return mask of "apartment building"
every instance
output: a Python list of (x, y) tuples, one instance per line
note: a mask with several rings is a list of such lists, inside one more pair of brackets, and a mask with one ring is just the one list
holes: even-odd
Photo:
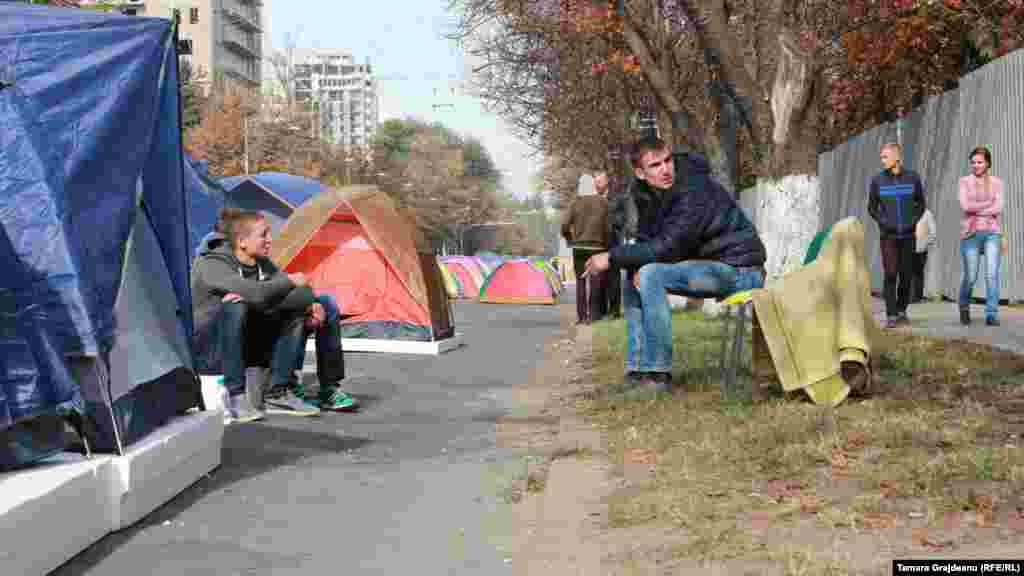
[(172, 18), (177, 14), (180, 39), (191, 41), (192, 53), (188, 60), (193, 69), (204, 69), (209, 79), (221, 75), (255, 88), (260, 87), (263, 71), (263, 27), (269, 11), (265, 9), (264, 0), (78, 0), (82, 7), (94, 7), (100, 6), (119, 11), (127, 15), (150, 16)]
[(369, 146), (379, 120), (377, 88), (369, 59), (363, 64), (357, 64), (352, 54), (346, 51), (308, 50), (295, 50), (292, 56), (293, 76), (293, 88), (296, 100), (310, 102), (318, 112), (321, 137), (325, 140), (349, 148), (360, 148)]

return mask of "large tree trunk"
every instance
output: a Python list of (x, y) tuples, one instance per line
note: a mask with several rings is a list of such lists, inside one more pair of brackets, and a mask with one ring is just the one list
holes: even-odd
[(760, 177), (755, 188), (741, 192), (741, 203), (753, 220), (767, 251), (766, 271), (769, 279), (776, 278), (801, 267), (808, 247), (820, 226), (820, 183), (816, 174), (788, 175), (781, 178)]
[[(820, 97), (821, 82), (815, 82), (817, 74), (812, 56), (799, 47), (792, 32), (783, 27), (781, 0), (767, 3), (765, 22), (775, 22), (772, 26), (761, 26), (757, 62), (751, 66), (742, 47), (730, 32), (723, 0), (712, 0), (701, 8), (711, 17), (698, 19), (697, 4), (681, 0), (690, 20), (702, 22), (695, 31), (698, 48), (711, 60), (721, 86), (732, 86), (733, 93), (745, 98), (746, 109), (739, 111), (750, 123), (745, 127), (760, 177), (755, 188), (741, 193), (740, 202), (751, 214), (768, 251), (767, 271), (770, 277), (776, 277), (799, 268), (807, 248), (820, 225), (819, 216), (820, 189), (816, 173), (817, 135), (817, 107)], [(660, 104), (674, 119), (671, 140), (676, 143), (686, 142), (689, 123), (679, 121), (685, 109), (666, 63), (671, 55), (657, 51), (658, 43), (644, 35), (645, 29), (627, 15), (623, 20), (623, 33), (630, 50), (638, 56), (644, 76)], [(722, 141), (713, 130), (702, 130), (708, 154), (719, 180), (732, 186)]]

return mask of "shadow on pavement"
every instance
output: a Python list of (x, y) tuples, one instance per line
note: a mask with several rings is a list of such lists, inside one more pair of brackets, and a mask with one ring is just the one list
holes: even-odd
[(321, 454), (340, 453), (358, 449), (369, 443), (369, 439), (276, 426), (282, 419), (272, 418), (262, 422), (231, 425), (226, 429), (223, 442), (221, 466), (130, 527), (107, 536), (51, 573), (50, 576), (67, 576), (83, 574), (100, 563), (141, 531), (174, 519), (209, 494), (229, 487), (238, 482), (261, 475)]

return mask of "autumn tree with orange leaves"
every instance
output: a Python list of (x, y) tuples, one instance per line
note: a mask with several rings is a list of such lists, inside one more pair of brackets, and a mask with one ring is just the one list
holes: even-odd
[(317, 138), (311, 125), (316, 115), (301, 103), (266, 95), (261, 96), (220, 83), (206, 99), (201, 110), (199, 124), (186, 131), (185, 148), (196, 158), (209, 161), (211, 175), (222, 176), (245, 174), (248, 160), (248, 173), (276, 171), (316, 178), (332, 186), (369, 182), (373, 175), (368, 154), (350, 151)]
[[(623, 119), (647, 93), (657, 100), (661, 132), (670, 139), (700, 146), (715, 154), (724, 103), (739, 131), (741, 159), (747, 174), (778, 177), (787, 174), (814, 174), (819, 145), (833, 145), (878, 122), (883, 113), (905, 113), (918, 98), (939, 92), (964, 72), (965, 55), (974, 54), (977, 63), (1021, 46), (1022, 0), (802, 0), (716, 0), (698, 3), (691, 0), (624, 0), (620, 8), (615, 2), (578, 0), (456, 0), (452, 6), (461, 19), (457, 36), (481, 63), (477, 70), (481, 96), (545, 153), (568, 156), (576, 165), (600, 162), (608, 146), (630, 137)], [(686, 111), (689, 125), (672, 129), (670, 114)]]

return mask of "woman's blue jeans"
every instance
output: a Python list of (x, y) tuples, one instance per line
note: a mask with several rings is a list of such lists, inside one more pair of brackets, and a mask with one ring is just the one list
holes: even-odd
[(634, 286), (631, 275), (627, 280), (624, 292), (624, 313), (627, 323), (627, 351), (625, 361), (626, 372), (671, 372), (673, 348), (671, 321), (671, 311), (667, 298), (669, 293), (696, 298), (720, 298), (736, 292), (763, 287), (764, 273), (762, 268), (737, 268), (720, 262), (710, 261), (685, 261), (674, 263), (652, 263), (639, 268), (639, 290)]
[(977, 232), (971, 236), (961, 240), (960, 246), (962, 265), (962, 278), (959, 296), (959, 306), (964, 309), (969, 305), (972, 293), (979, 274), (982, 253), (985, 258), (985, 271), (986, 289), (985, 308), (986, 318), (997, 318), (999, 299), (999, 270), (1001, 262), (1000, 246), (1001, 234), (989, 232)]

